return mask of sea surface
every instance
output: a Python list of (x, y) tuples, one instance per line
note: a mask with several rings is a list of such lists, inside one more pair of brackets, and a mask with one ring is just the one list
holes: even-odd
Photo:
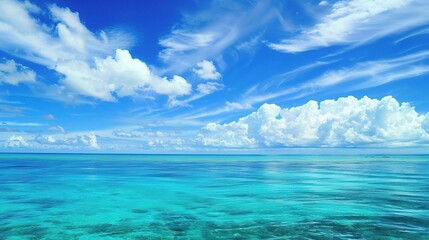
[(66, 154), (0, 154), (0, 240), (31, 239), (198, 239), (429, 239), (429, 156), (240, 156), (174, 155), (88, 155)]

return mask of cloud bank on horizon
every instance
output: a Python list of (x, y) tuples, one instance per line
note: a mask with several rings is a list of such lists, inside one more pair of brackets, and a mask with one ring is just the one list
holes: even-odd
[[(3, 0), (0, 4), (0, 58), (0, 151), (143, 152), (222, 152), (254, 150), (262, 153), (274, 149), (312, 148), (317, 149), (381, 149), (388, 152), (393, 149), (406, 149), (410, 152), (423, 152), (429, 144), (429, 81), (429, 17), (425, 10), (429, 8), (429, 2), (422, 0), (395, 0), (285, 1), (279, 0), (182, 2), (158, 5), (150, 2), (132, 1), (124, 3), (105, 1), (106, 8), (98, 8), (97, 3), (70, 2), (68, 6), (56, 1)], [(154, 21), (154, 16), (166, 16), (162, 21)], [(124, 11), (115, 11), (117, 4)]]
[(418, 114), (413, 107), (406, 103), (399, 104), (393, 97), (387, 96), (379, 100), (366, 97), (359, 99), (351, 96), (335, 100), (325, 100), (319, 103), (311, 101), (301, 106), (283, 109), (275, 104), (264, 104), (256, 111), (236, 121), (224, 124), (210, 123), (203, 128), (203, 133), (199, 135), (203, 144), (208, 146), (237, 147), (257, 146), (264, 147), (319, 147), (345, 147), (368, 146), (390, 147), (401, 146), (410, 146), (429, 143), (429, 114), (425, 115)]

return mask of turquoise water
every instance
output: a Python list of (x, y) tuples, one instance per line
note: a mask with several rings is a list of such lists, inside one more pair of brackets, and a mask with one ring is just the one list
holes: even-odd
[(385, 156), (375, 157), (353, 156), (225, 156), (149, 155), (72, 155), (50, 154), (0, 154), (0, 239), (186, 239), (429, 239), (429, 156)]

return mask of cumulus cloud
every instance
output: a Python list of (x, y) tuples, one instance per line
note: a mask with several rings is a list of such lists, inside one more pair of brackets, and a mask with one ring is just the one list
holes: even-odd
[(21, 83), (35, 83), (36, 81), (36, 73), (32, 70), (20, 64), (18, 64), (13, 60), (6, 60), (2, 62), (0, 62), (0, 84), (8, 84), (15, 85), (15, 86)]
[[(0, 7), (3, 13), (0, 17), (0, 50), (17, 57), (43, 65), (64, 75), (55, 86), (55, 92), (61, 91), (65, 95), (78, 95), (106, 101), (116, 101), (118, 97), (134, 96), (140, 94), (151, 93), (167, 95), (171, 98), (184, 95), (190, 94), (192, 86), (183, 78), (179, 76), (174, 76), (170, 79), (153, 74), (146, 64), (137, 58), (132, 58), (128, 50), (120, 50), (128, 48), (131, 44), (133, 38), (117, 29), (109, 31), (91, 32), (81, 21), (78, 13), (55, 5), (48, 5), (48, 14), (42, 9), (28, 1), (23, 2), (12, 0), (0, 1)], [(13, 60), (0, 65), (0, 81), (16, 85), (20, 82), (35, 82), (35, 72), (16, 64)], [(49, 87), (45, 86), (46, 91), (50, 93)], [(50, 96), (48, 93), (43, 96)], [(71, 98), (61, 98), (66, 100)]]
[(5, 144), (5, 147), (8, 148), (21, 148), (29, 146), (27, 142), (23, 136), (19, 136), (13, 135), (9, 137)]
[(200, 78), (208, 80), (216, 80), (220, 78), (221, 76), (222, 75), (218, 72), (217, 71), (212, 61), (209, 61), (205, 60), (198, 63), (197, 64), (197, 68), (194, 68), (193, 70)]
[(234, 147), (251, 148), (257, 146), (257, 141), (255, 138), (248, 136), (249, 130), (249, 125), (238, 122), (230, 122), (232, 123), (222, 125), (214, 123), (210, 123), (202, 128), (204, 134), (200, 134), (199, 136), (204, 146), (229, 147)]
[(269, 47), (282, 52), (300, 52), (336, 45), (343, 45), (350, 44), (357, 45), (389, 35), (421, 26), (429, 23), (426, 10), (429, 6), (428, 2), (424, 0), (393, 0), (389, 1), (379, 0), (352, 0), (348, 1), (338, 1), (331, 5), (330, 13), (325, 16), (314, 26), (303, 31), (297, 36), (282, 40), (280, 43), (270, 43)]
[(422, 126), (427, 133), (429, 133), (429, 113), (427, 113), (424, 120), (423, 121)]
[(65, 147), (80, 148), (82, 147), (92, 149), (98, 149), (100, 148), (98, 144), (97, 137), (94, 133), (88, 133), (90, 134), (81, 135), (70, 137), (55, 137), (50, 135), (46, 136), (40, 135), (35, 137), (35, 142), (42, 145), (54, 145), (60, 147)]
[(159, 94), (168, 95), (173, 97), (183, 95), (187, 95), (191, 93), (192, 86), (183, 78), (179, 76), (175, 76), (171, 79), (164, 78), (154, 75), (145, 63), (136, 58), (132, 58), (131, 54), (126, 50), (120, 50), (118, 49), (114, 58), (110, 57), (103, 59), (95, 58), (95, 66), (91, 67), (88, 63), (84, 61), (74, 60), (59, 64), (54, 68), (65, 76), (62, 83), (69, 88), (80, 94), (96, 98), (107, 101), (116, 101), (115, 95), (119, 97), (132, 96), (143, 91), (151, 91)]
[(35, 136), (35, 141), (38, 143), (42, 144), (46, 144), (50, 145), (51, 144), (55, 144), (57, 143), (56, 139), (52, 136), (37, 136), (36, 138)]
[(192, 150), (193, 148), (189, 146), (190, 142), (189, 140), (187, 141), (181, 138), (176, 137), (174, 138), (161, 138), (155, 137), (150, 139), (145, 142), (146, 144), (142, 146), (143, 148), (156, 149), (160, 149), (164, 150), (167, 148), (174, 150), (180, 151), (187, 150)]
[(282, 108), (274, 104), (264, 104), (255, 112), (234, 122), (224, 124), (210, 123), (203, 128), (199, 137), (203, 145), (219, 147), (241, 147), (246, 148), (258, 146), (263, 147), (345, 147), (368, 146), (390, 147), (395, 146), (414, 146), (420, 144), (425, 144), (429, 143), (428, 120), (429, 114), (425, 115), (418, 114), (410, 104), (406, 103), (399, 104), (397, 100), (390, 96), (385, 97), (380, 100), (364, 97), (360, 99), (351, 96), (334, 100), (326, 100), (319, 103), (311, 101), (299, 107), (280, 109)]
[(147, 141), (147, 145), (150, 147), (160, 147), (164, 148), (169, 146), (168, 145), (163, 139), (155, 138)]

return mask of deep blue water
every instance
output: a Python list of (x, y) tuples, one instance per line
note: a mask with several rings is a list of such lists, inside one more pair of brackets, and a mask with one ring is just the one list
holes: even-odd
[(0, 154), (0, 239), (232, 239), (429, 239), (429, 156), (214, 156), (192, 155), (77, 155), (55, 154)]

